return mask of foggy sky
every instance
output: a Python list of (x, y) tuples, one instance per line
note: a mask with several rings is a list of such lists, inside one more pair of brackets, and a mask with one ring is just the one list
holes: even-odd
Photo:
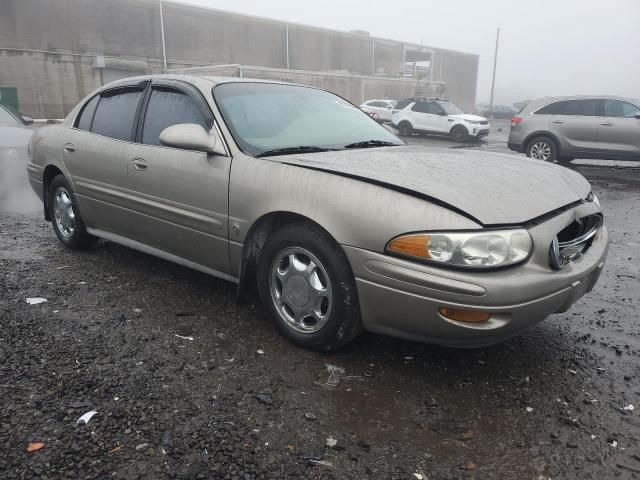
[(489, 102), (496, 28), (502, 28), (496, 82), (496, 103), (509, 105), (516, 101), (549, 95), (588, 94), (615, 94), (640, 98), (640, 0), (535, 0), (531, 1), (499, 0), (470, 1), (426, 0), (383, 1), (375, 0), (321, 0), (315, 1), (283, 0), (180, 0), (187, 3), (340, 30), (364, 29), (375, 36), (480, 54), (477, 102)]

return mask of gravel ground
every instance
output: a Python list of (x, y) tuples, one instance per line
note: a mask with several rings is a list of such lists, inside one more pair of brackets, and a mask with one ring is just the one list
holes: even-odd
[[(267, 478), (406, 479), (569, 479), (640, 478), (640, 381), (638, 307), (640, 292), (640, 168), (578, 167), (591, 181), (603, 205), (612, 240), (608, 263), (598, 286), (567, 313), (557, 315), (502, 345), (478, 350), (452, 350), (367, 334), (334, 354), (301, 351), (279, 337), (256, 303), (237, 305), (233, 285), (105, 241), (84, 252), (71, 252), (60, 246), (50, 226), (35, 213), (0, 212), (0, 461), (0, 478), (214, 478), (237, 479)], [(77, 422), (81, 415), (93, 410), (98, 411), (87, 424)], [(25, 298), (44, 297), (48, 302), (29, 306)]]

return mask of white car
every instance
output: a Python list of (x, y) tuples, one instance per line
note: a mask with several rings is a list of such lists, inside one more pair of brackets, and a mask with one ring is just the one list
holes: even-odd
[(380, 122), (391, 121), (392, 114), (392, 110), (395, 106), (396, 102), (392, 100), (370, 100), (360, 105), (361, 110), (371, 115), (375, 119)]
[(402, 109), (394, 111), (392, 115), (392, 125), (399, 130), (400, 135), (408, 136), (414, 133), (425, 133), (450, 136), (455, 142), (462, 142), (470, 138), (478, 139), (489, 134), (490, 126), (488, 120), (483, 117), (464, 113), (451, 102), (439, 100), (420, 100), (411, 102)]

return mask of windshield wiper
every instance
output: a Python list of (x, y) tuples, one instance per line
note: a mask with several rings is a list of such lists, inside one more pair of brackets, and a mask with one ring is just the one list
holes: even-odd
[(287, 147), (269, 150), (263, 152), (257, 155), (257, 157), (262, 157), (293, 154), (300, 153), (306, 153), (323, 152), (336, 150), (327, 148), (315, 146), (297, 146), (295, 147)]
[(386, 146), (399, 146), (400, 144), (395, 143), (387, 141), (377, 140), (367, 140), (365, 141), (357, 142), (346, 145), (345, 148), (349, 149), (356, 148), (368, 148)]

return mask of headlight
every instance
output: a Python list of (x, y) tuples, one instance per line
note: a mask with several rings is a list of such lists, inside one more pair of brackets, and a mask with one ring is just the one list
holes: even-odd
[(521, 262), (528, 258), (532, 248), (533, 242), (528, 232), (524, 229), (515, 229), (511, 230), (494, 230), (474, 232), (443, 232), (412, 234), (404, 235), (391, 240), (386, 247), (386, 252), (427, 261), (432, 263), (456, 267), (479, 268), (503, 267)]
[(466, 120), (467, 123), (475, 125), (481, 124), (480, 123), (479, 121), (471, 120)]

